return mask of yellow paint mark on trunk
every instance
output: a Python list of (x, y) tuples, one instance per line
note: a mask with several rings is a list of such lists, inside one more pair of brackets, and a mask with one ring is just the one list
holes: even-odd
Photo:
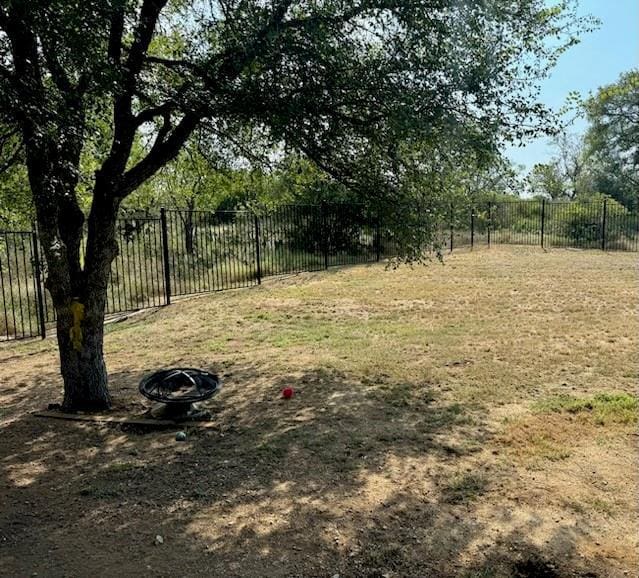
[(73, 346), (76, 351), (81, 351), (83, 344), (83, 337), (81, 325), (85, 315), (85, 306), (81, 303), (77, 301), (73, 301), (71, 305), (71, 309), (73, 316), (73, 325), (70, 330), (70, 336)]

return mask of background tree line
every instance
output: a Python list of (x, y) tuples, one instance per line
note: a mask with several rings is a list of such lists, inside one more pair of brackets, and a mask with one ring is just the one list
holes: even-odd
[[(496, 151), (480, 159), (468, 152), (460, 164), (444, 161), (437, 154), (435, 163), (421, 163), (421, 173), (412, 175), (412, 187), (425, 187), (432, 191), (445, 188), (445, 196), (461, 204), (505, 196), (531, 195), (556, 200), (592, 200), (608, 196), (632, 212), (639, 207), (639, 85), (639, 71), (632, 70), (622, 75), (617, 82), (603, 87), (581, 104), (581, 114), (586, 115), (589, 125), (583, 137), (563, 132), (554, 137), (553, 143), (556, 153), (548, 163), (538, 164), (527, 174)], [(154, 212), (160, 206), (190, 210), (231, 210), (249, 207), (274, 207), (287, 203), (314, 204), (322, 202), (352, 202), (371, 201), (359, 188), (347, 186), (330, 175), (311, 160), (299, 154), (269, 151), (274, 157), (247, 154), (242, 163), (220, 156), (201, 133), (190, 139), (177, 157), (126, 199), (122, 209), (124, 214)], [(15, 131), (5, 126), (0, 135), (0, 222), (6, 227), (28, 227), (33, 219), (32, 201), (22, 147)], [(89, 182), (99, 157), (97, 149), (86, 153), (82, 163), (82, 181)], [(88, 207), (91, 196), (87, 186), (78, 193), (84, 206)], [(426, 157), (429, 149), (423, 144), (422, 156)], [(142, 150), (142, 141), (135, 143)]]
[(562, 134), (553, 141), (556, 153), (549, 163), (535, 165), (528, 177), (528, 185), (532, 193), (556, 200), (566, 199), (573, 200), (609, 197), (631, 211), (636, 211), (639, 205), (639, 70), (633, 70), (621, 75), (617, 82), (601, 88), (581, 105), (589, 124), (584, 136)]

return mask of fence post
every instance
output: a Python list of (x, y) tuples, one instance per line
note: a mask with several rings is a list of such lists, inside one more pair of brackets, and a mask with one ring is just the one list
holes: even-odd
[(381, 259), (381, 222), (379, 212), (376, 217), (375, 227), (376, 247), (376, 260), (378, 263)]
[(46, 330), (45, 319), (44, 302), (42, 286), (43, 286), (43, 279), (42, 279), (37, 230), (34, 225), (32, 232), (32, 240), (36, 281), (37, 307), (40, 330), (40, 334), (43, 340), (46, 336)]
[(324, 265), (325, 269), (328, 269), (329, 246), (328, 231), (326, 213), (326, 204), (323, 200), (320, 205), (321, 228), (322, 232), (322, 245), (324, 261)]
[(487, 239), (488, 247), (492, 246), (491, 245), (491, 236), (492, 214), (492, 204), (490, 201), (488, 204), (488, 218), (487, 235)]
[(542, 199), (541, 216), (541, 247), (544, 248), (544, 244), (545, 224), (545, 207), (546, 203), (545, 199)]
[(474, 207), (471, 207), (470, 219), (471, 231), (470, 244), (471, 242), (471, 250), (473, 249), (474, 245), (474, 218), (475, 216)]
[(454, 217), (454, 207), (453, 202), (451, 202), (450, 207), (450, 252), (453, 252), (454, 236), (454, 225), (453, 221)]
[(602, 224), (601, 229), (601, 247), (602, 251), (605, 251), (606, 245), (606, 232), (607, 210), (607, 199), (604, 199), (603, 204)]
[(260, 236), (259, 219), (257, 214), (254, 215), (255, 237), (256, 265), (257, 265), (257, 281), (258, 285), (261, 285), (262, 275), (261, 266), (260, 243)]
[(160, 213), (162, 238), (163, 252), (163, 266), (165, 290), (165, 305), (170, 305), (171, 301), (171, 285), (170, 270), (169, 253), (168, 238), (166, 214), (165, 208), (161, 208)]

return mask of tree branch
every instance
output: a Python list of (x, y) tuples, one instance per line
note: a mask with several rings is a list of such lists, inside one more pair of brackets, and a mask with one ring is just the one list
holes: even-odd
[(123, 176), (122, 183), (117, 194), (120, 198), (124, 198), (154, 174), (167, 163), (175, 157), (198, 124), (202, 117), (200, 111), (186, 114), (178, 124), (171, 132), (168, 138), (161, 139), (161, 130), (149, 153), (137, 164), (126, 172)]
[[(237, 139), (228, 133), (210, 125), (206, 128), (212, 132), (227, 140), (243, 155), (248, 159), (258, 164), (266, 163), (267, 166), (272, 166), (272, 163), (268, 160), (267, 155), (261, 157), (253, 152)], [(199, 144), (198, 145), (198, 149), (201, 155), (209, 160)]]
[(129, 83), (134, 82), (136, 76), (141, 70), (147, 50), (153, 37), (155, 29), (160, 13), (166, 4), (168, 0), (145, 0), (140, 11), (138, 25), (134, 33), (134, 40), (129, 52), (125, 65), (125, 72)]
[(108, 46), (108, 55), (112, 62), (117, 65), (120, 65), (121, 61), (122, 45), (122, 40), (124, 28), (124, 3), (120, 0), (114, 0), (112, 4), (112, 11), (110, 23)]
[(42, 35), (41, 39), (43, 56), (45, 60), (46, 66), (50, 73), (53, 81), (57, 88), (67, 97), (75, 93), (75, 89), (70, 81), (66, 72), (60, 62), (57, 56), (57, 47), (50, 43), (51, 38), (47, 35)]
[(193, 71), (204, 76), (205, 72), (202, 67), (192, 62), (185, 60), (177, 60), (154, 56), (145, 55), (145, 61), (149, 63), (162, 65), (168, 68), (177, 69), (185, 69)]
[[(124, 66), (123, 94), (117, 99), (114, 108), (114, 138), (111, 154), (103, 166), (103, 170), (124, 170), (130, 151), (135, 133), (140, 124), (150, 121), (159, 116), (164, 116), (164, 122), (148, 155), (136, 165), (124, 173), (118, 187), (113, 193), (117, 198), (123, 198), (154, 174), (165, 164), (175, 157), (197, 125), (206, 115), (205, 107), (200, 105), (197, 110), (187, 112), (175, 128), (171, 129), (170, 114), (177, 108), (172, 101), (147, 109), (134, 117), (131, 110), (133, 96), (135, 92), (135, 81), (145, 62), (162, 65), (174, 69), (182, 68), (193, 72), (210, 87), (218, 83), (232, 80), (259, 54), (260, 48), (269, 35), (282, 29), (285, 17), (294, 0), (282, 0), (276, 3), (264, 25), (248, 44), (228, 49), (215, 57), (218, 65), (213, 67), (215, 78), (211, 77), (203, 67), (185, 60), (174, 60), (157, 56), (148, 56), (146, 52), (152, 38), (159, 15), (167, 0), (145, 0), (140, 11), (139, 21), (134, 36), (134, 40)], [(366, 10), (361, 6), (356, 10), (350, 10), (341, 16), (347, 19)], [(290, 21), (294, 26), (302, 23), (295, 21)]]
[[(160, 13), (166, 4), (168, 0), (144, 0), (140, 12), (138, 23), (134, 33), (134, 40), (122, 69), (123, 76), (119, 94), (114, 98), (113, 113), (114, 132), (110, 151), (99, 172), (109, 178), (121, 175), (125, 169), (131, 150), (138, 126), (135, 121), (132, 111), (132, 102), (136, 87), (137, 78), (143, 66), (145, 54), (152, 39)], [(121, 39), (122, 33), (118, 28), (123, 21), (116, 10), (109, 41), (112, 56), (120, 60)], [(115, 196), (119, 193), (109, 187), (99, 187), (104, 195), (109, 191)]]
[(166, 116), (175, 110), (175, 103), (172, 101), (167, 101), (159, 105), (142, 110), (135, 118), (135, 125), (138, 127), (147, 122), (152, 122), (155, 118), (162, 117), (166, 118)]
[(35, 34), (27, 25), (30, 16), (24, 12), (24, 6), (19, 7), (23, 10), (18, 11), (15, 4), (11, 4), (9, 12), (2, 17), (3, 25), (10, 41), (15, 73), (12, 76), (19, 81), (22, 96), (29, 97), (29, 101), (34, 99), (33, 91), (40, 91), (42, 87), (42, 78)]
[[(137, 117), (133, 117), (131, 110), (132, 97), (135, 91), (135, 81), (145, 61), (171, 66), (181, 66), (196, 70), (204, 81), (208, 80), (203, 70), (194, 64), (146, 55), (159, 15), (167, 0), (145, 0), (140, 12), (139, 23), (134, 35), (135, 39), (123, 69), (127, 77), (124, 83), (124, 93), (116, 101), (114, 109), (114, 138), (110, 156), (102, 167), (102, 171), (117, 169), (124, 170), (136, 130), (139, 125), (158, 116), (164, 116), (164, 122), (148, 155), (136, 165), (124, 173), (117, 189), (112, 193), (119, 198), (124, 198), (176, 156), (197, 125), (205, 115), (204, 108), (200, 106), (197, 110), (187, 112), (175, 128), (171, 131), (170, 114), (172, 110), (168, 102), (141, 112)], [(254, 58), (260, 45), (268, 35), (280, 25), (293, 0), (283, 0), (277, 4), (267, 22), (249, 45), (226, 51), (217, 58), (222, 63), (217, 72), (225, 80), (229, 80), (237, 76), (246, 64)]]

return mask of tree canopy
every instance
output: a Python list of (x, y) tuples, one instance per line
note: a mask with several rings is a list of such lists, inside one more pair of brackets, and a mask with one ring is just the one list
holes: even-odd
[[(2, 50), (3, 108), (5, 118), (37, 126), (60, 146), (74, 150), (69, 171), (77, 170), (78, 158), (90, 139), (102, 173), (119, 172), (112, 195), (123, 199), (176, 155), (196, 127), (205, 122), (212, 141), (223, 155), (235, 157), (286, 148), (296, 149), (345, 182), (388, 180), (401, 155), (401, 144), (435, 140), (452, 132), (474, 150), (493, 151), (499, 139), (520, 137), (532, 133), (549, 113), (535, 101), (536, 89), (530, 79), (545, 75), (561, 51), (577, 40), (575, 34), (584, 23), (576, 20), (567, 1), (549, 9), (540, 1), (451, 3), (445, 0), (376, 0), (308, 2), (290, 0), (213, 2), (96, 0), (80, 3), (35, 0), (5, 2), (0, 17)], [(132, 160), (137, 135), (145, 141), (147, 154)], [(375, 158), (374, 166), (365, 166), (365, 158)], [(556, 36), (562, 39), (558, 44), (548, 40)]]
[(605, 196), (613, 199), (631, 211), (639, 208), (639, 115), (639, 71), (632, 70), (621, 75), (615, 83), (599, 88), (597, 92), (579, 104), (580, 112), (588, 119), (588, 127), (584, 136), (561, 133), (554, 139), (556, 154), (546, 163), (535, 165), (528, 176), (528, 186), (532, 192), (554, 199), (582, 199)]
[(590, 127), (586, 135), (586, 143), (587, 151), (591, 159), (596, 189), (611, 196), (629, 208), (639, 208), (639, 70), (633, 70), (621, 75), (617, 82), (599, 89), (595, 95), (588, 99), (585, 106)]

